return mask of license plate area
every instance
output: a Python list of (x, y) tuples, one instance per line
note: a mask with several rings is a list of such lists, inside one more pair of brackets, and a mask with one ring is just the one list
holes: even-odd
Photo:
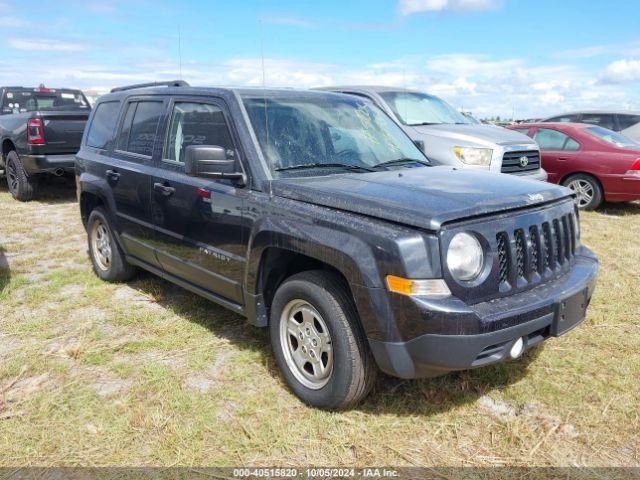
[(583, 320), (586, 314), (588, 289), (584, 288), (582, 291), (559, 302), (557, 306), (554, 320), (551, 331), (552, 336), (560, 336), (572, 328)]

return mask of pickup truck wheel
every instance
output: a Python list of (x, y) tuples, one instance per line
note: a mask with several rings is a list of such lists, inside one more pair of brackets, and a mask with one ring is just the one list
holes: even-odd
[(584, 174), (576, 174), (570, 176), (562, 182), (563, 186), (568, 187), (576, 193), (576, 203), (579, 208), (585, 210), (593, 210), (601, 206), (603, 194), (599, 183), (594, 177)]
[(33, 199), (38, 183), (38, 179), (36, 175), (28, 176), (20, 159), (15, 151), (8, 152), (6, 163), (6, 176), (9, 190), (14, 199), (21, 201), (28, 201)]
[(367, 395), (375, 382), (376, 366), (359, 322), (358, 315), (344, 283), (336, 275), (322, 271), (308, 271), (292, 276), (281, 285), (276, 292), (271, 306), (270, 325), (271, 340), (277, 363), (286, 381), (295, 394), (307, 404), (324, 409), (344, 409), (356, 404)]
[(91, 212), (88, 222), (88, 240), (89, 252), (95, 273), (102, 279), (111, 282), (119, 282), (126, 281), (132, 278), (136, 272), (136, 268), (127, 262), (124, 255), (116, 241), (106, 215), (103, 209), (98, 207)]

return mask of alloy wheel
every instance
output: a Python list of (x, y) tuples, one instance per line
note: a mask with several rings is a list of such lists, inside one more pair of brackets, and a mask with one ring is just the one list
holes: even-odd
[(289, 302), (283, 310), (280, 321), (280, 340), (282, 349), (287, 365), (298, 381), (308, 388), (316, 390), (325, 386), (331, 377), (333, 369), (333, 355), (332, 340), (327, 325), (322, 317), (316, 309), (306, 301), (297, 299)]
[(101, 270), (106, 271), (111, 267), (112, 257), (112, 250), (110, 237), (106, 225), (98, 220), (94, 222), (92, 229), (91, 244), (94, 258), (98, 266)]
[(577, 179), (570, 182), (567, 187), (574, 191), (577, 195), (576, 202), (579, 208), (583, 208), (587, 206), (592, 202), (594, 195), (594, 189), (593, 185), (589, 182), (581, 179)]

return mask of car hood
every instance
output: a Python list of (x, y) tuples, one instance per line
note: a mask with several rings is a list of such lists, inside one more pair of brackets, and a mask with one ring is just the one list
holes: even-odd
[(505, 145), (516, 144), (521, 145), (525, 144), (537, 149), (537, 144), (531, 140), (531, 138), (519, 132), (507, 129), (502, 127), (491, 125), (463, 124), (465, 125), (445, 124), (438, 124), (436, 125), (413, 126), (409, 127), (417, 134), (430, 135), (441, 137), (450, 138), (459, 142), (463, 142), (463, 146), (469, 144), (480, 143), (484, 145), (496, 144)]
[(568, 189), (540, 181), (524, 179), (509, 175), (475, 171), (441, 166), (413, 168), (360, 174), (354, 173), (316, 177), (282, 179), (272, 180), (271, 190), (274, 195), (333, 208), (436, 231), (446, 222), (482, 215), (501, 212), (570, 197), (571, 193)]

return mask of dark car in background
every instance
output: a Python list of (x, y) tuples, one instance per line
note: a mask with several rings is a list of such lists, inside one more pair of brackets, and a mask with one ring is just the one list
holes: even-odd
[(582, 322), (596, 283), (597, 257), (580, 242), (579, 221), (572, 193), (549, 183), (446, 166), (432, 167), (419, 149), (391, 118), (365, 98), (328, 92), (266, 89), (193, 88), (178, 80), (165, 86), (119, 88), (98, 99), (77, 155), (76, 170), (81, 216), (87, 232), (89, 253), (96, 275), (109, 282), (131, 279), (138, 266), (248, 318), (250, 324), (269, 328), (276, 362), (289, 386), (303, 401), (321, 408), (347, 408), (362, 399), (373, 386), (377, 369), (402, 378), (429, 377), (517, 358), (525, 351), (552, 337), (562, 335)]
[(637, 141), (640, 141), (640, 112), (621, 111), (621, 112), (597, 110), (592, 111), (572, 112), (547, 118), (542, 122), (560, 122), (585, 123), (599, 126), (622, 134)]
[(89, 102), (81, 91), (66, 88), (56, 89), (41, 86), (37, 88), (13, 87), (0, 87), (0, 140), (2, 148), (0, 159), (0, 175), (5, 174), (10, 192), (15, 199), (23, 201), (31, 200), (37, 192), (40, 176), (44, 174), (64, 175), (64, 173), (73, 174), (75, 155), (79, 148), (85, 124), (91, 109)]
[(543, 166), (549, 175), (548, 181), (569, 187), (576, 192), (578, 207), (584, 209), (596, 209), (603, 201), (616, 202), (640, 200), (640, 144), (616, 132), (594, 125), (570, 123), (536, 123), (538, 124), (515, 125), (506, 127), (530, 135), (540, 146)]

